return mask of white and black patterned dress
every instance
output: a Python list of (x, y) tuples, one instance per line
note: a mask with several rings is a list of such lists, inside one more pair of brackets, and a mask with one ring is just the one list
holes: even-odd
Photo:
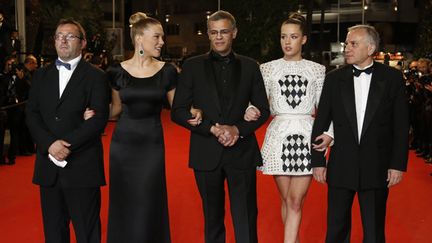
[(305, 59), (298, 61), (287, 61), (282, 58), (262, 64), (260, 68), (264, 79), (266, 90), (270, 103), (270, 109), (273, 119), (267, 129), (264, 142), (261, 150), (263, 158), (263, 166), (257, 168), (265, 174), (274, 175), (308, 175), (312, 174), (311, 161), (311, 152), (310, 139), (312, 128), (314, 111), (318, 104), (325, 76), (325, 67), (317, 63)]

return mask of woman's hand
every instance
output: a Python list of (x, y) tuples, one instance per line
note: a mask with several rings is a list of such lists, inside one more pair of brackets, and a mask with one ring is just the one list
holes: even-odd
[(259, 118), (261, 114), (257, 107), (253, 107), (255, 106), (251, 106), (246, 109), (244, 116), (244, 120), (249, 122), (250, 121), (255, 121)]
[(83, 115), (84, 120), (87, 120), (91, 118), (95, 115), (95, 111), (90, 109), (91, 108), (86, 108), (86, 109)]
[(202, 111), (199, 109), (191, 108), (190, 112), (192, 116), (192, 119), (189, 119), (187, 122), (192, 126), (197, 126), (201, 124), (202, 120)]
[(328, 135), (323, 133), (315, 138), (315, 142), (313, 143), (312, 144), (312, 148), (315, 150), (320, 152), (325, 151), (330, 144), (333, 140), (333, 138)]

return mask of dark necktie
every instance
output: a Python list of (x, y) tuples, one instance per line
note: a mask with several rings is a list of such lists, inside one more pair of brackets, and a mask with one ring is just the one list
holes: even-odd
[(61, 61), (58, 59), (56, 59), (55, 64), (57, 66), (64, 66), (66, 69), (71, 70), (71, 64), (67, 63), (65, 63)]
[(367, 68), (362, 70), (358, 69), (357, 68), (353, 66), (353, 74), (355, 77), (359, 77), (362, 72), (363, 72), (367, 74), (371, 74), (373, 70), (373, 65)]

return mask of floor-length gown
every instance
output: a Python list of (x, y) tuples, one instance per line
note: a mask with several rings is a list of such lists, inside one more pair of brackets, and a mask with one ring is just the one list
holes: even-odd
[(170, 238), (165, 171), (164, 142), (160, 114), (163, 107), (167, 105), (166, 93), (175, 87), (177, 76), (176, 68), (169, 64), (165, 64), (154, 76), (146, 78), (137, 78), (132, 76), (119, 65), (112, 67), (108, 72), (112, 87), (119, 91), (122, 104), (122, 113), (116, 125), (111, 142), (110, 153), (109, 212), (108, 219), (108, 243), (161, 243), (170, 242)]

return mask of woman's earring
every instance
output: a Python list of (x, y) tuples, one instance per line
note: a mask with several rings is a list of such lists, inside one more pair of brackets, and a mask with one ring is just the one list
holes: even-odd
[(145, 55), (144, 54), (144, 50), (141, 48), (140, 47), (139, 54), (141, 56)]

